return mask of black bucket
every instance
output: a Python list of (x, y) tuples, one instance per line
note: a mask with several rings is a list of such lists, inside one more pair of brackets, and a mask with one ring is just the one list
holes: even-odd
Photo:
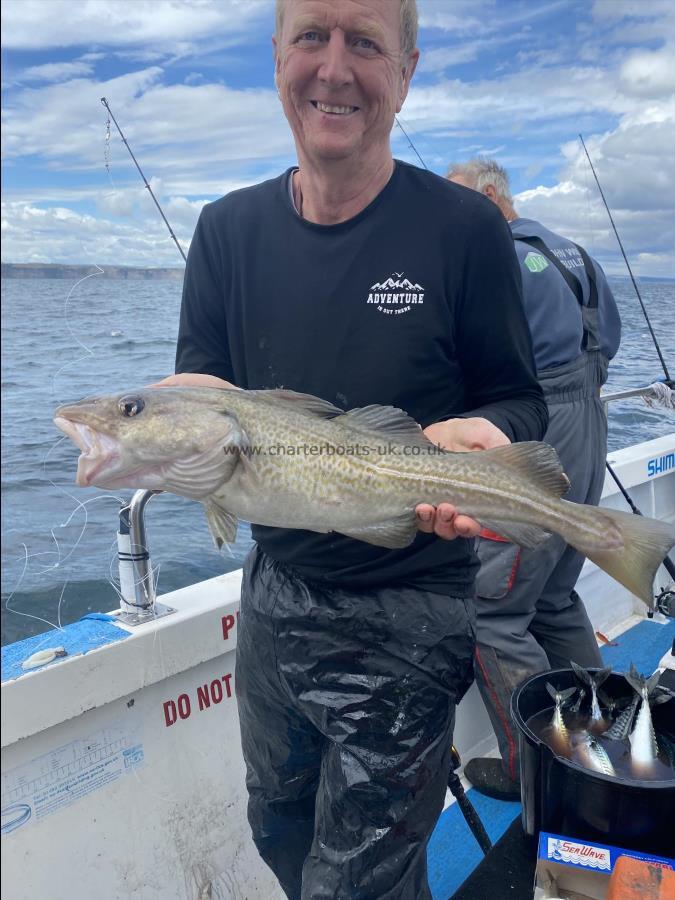
[[(528, 728), (527, 723), (533, 716), (552, 706), (545, 684), (549, 682), (559, 691), (579, 684), (571, 668), (537, 674), (522, 684), (512, 695), (511, 714), (519, 732), (523, 829), (529, 836), (544, 831), (667, 856), (675, 856), (675, 781), (629, 780), (589, 771), (559, 757)], [(675, 699), (651, 709), (655, 728), (675, 739)], [(612, 699), (627, 695), (627, 683), (621, 675), (612, 673), (602, 685), (602, 691)]]

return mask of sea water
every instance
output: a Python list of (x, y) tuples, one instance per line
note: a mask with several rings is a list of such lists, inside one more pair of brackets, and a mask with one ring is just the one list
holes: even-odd
[[(78, 283), (48, 279), (10, 279), (2, 281), (2, 643), (9, 643), (75, 620), (89, 612), (118, 608), (116, 546), (119, 498), (129, 499), (132, 491), (108, 492), (74, 486), (78, 450), (51, 423), (56, 406), (88, 395), (121, 391), (151, 383), (173, 371), (181, 288), (180, 280), (128, 281), (94, 276)], [(159, 594), (240, 567), (251, 543), (249, 526), (241, 522), (236, 544), (218, 553), (213, 546), (201, 505), (167, 493), (152, 498), (145, 517)], [(664, 375), (630, 282), (618, 281), (612, 284), (621, 310), (624, 334), (621, 349), (611, 368), (607, 389), (615, 391), (644, 386)], [(661, 409), (649, 409), (639, 398), (611, 405), (609, 443), (611, 450), (675, 431), (675, 416)], [(643, 283), (640, 289), (671, 374), (675, 376), (675, 283)]]

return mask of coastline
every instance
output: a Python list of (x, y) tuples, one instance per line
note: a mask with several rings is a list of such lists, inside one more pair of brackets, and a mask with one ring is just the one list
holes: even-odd
[(11, 263), (1, 262), (1, 278), (6, 279), (42, 279), (63, 280), (83, 278), (89, 275), (97, 275), (106, 279), (129, 280), (183, 280), (184, 267), (171, 268), (131, 267), (112, 265), (99, 266), (95, 264), (85, 265), (70, 265), (47, 263)]

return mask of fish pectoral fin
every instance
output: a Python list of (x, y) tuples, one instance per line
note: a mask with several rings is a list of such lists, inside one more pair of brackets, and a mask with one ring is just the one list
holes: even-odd
[(340, 533), (348, 537), (378, 546), (390, 549), (399, 549), (409, 546), (414, 540), (418, 532), (414, 513), (410, 513), (388, 521), (347, 531), (341, 530)]
[(551, 537), (550, 533), (537, 526), (520, 523), (492, 519), (488, 520), (481, 518), (481, 525), (512, 542), (529, 549), (534, 549)]
[(368, 434), (375, 432), (388, 436), (407, 443), (432, 448), (436, 447), (425, 435), (420, 425), (405, 412), (395, 407), (379, 405), (370, 405), (365, 407), (352, 409), (340, 416), (339, 421), (346, 426)]
[(492, 458), (495, 463), (516, 471), (532, 483), (551, 496), (559, 499), (569, 490), (570, 482), (563, 470), (557, 453), (553, 447), (542, 442), (530, 441), (517, 443), (480, 451), (482, 459)]
[(210, 499), (203, 503), (205, 510), (208, 524), (217, 549), (220, 550), (225, 543), (229, 544), (234, 543), (236, 537), (238, 521), (236, 517)]

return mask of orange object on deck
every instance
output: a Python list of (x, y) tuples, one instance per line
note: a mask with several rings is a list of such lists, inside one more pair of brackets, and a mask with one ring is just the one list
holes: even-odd
[(622, 855), (617, 861), (611, 876), (606, 900), (675, 900), (675, 872), (653, 863)]

